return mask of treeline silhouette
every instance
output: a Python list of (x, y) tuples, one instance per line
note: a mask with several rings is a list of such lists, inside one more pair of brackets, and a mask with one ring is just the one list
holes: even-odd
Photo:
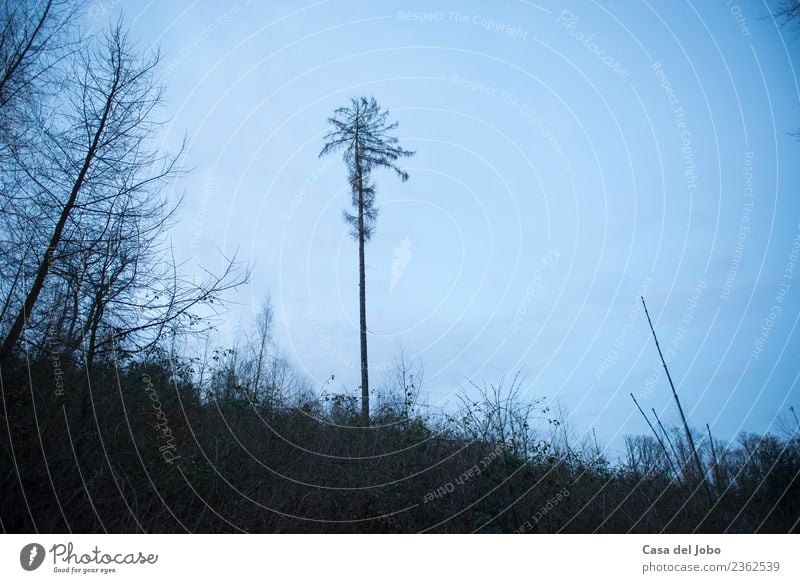
[[(611, 533), (630, 532), (796, 532), (800, 513), (800, 441), (796, 430), (782, 437), (745, 435), (735, 444), (717, 444), (713, 463), (709, 443), (697, 438), (714, 498), (710, 504), (696, 477), (690, 451), (680, 430), (671, 430), (671, 443), (683, 465), (677, 474), (652, 436), (626, 437), (626, 455), (612, 461), (595, 442), (560, 439), (563, 427), (544, 402), (524, 403), (520, 396), (523, 379), (473, 388), (462, 395), (461, 407), (452, 413), (434, 412), (408, 399), (417, 392), (411, 385), (389, 387), (379, 395), (370, 428), (362, 427), (359, 399), (322, 390), (317, 396), (285, 368), (262, 375), (261, 387), (253, 387), (254, 367), (231, 367), (246, 360), (230, 351), (213, 353), (208, 363), (183, 360), (164, 351), (153, 351), (146, 360), (101, 361), (88, 376), (83, 365), (66, 361), (16, 359), (3, 373), (4, 418), (0, 520), (5, 532), (307, 532), (318, 533), (389, 532)], [(403, 360), (393, 378), (400, 379), (410, 370)], [(206, 365), (204, 382), (198, 382), (198, 364)], [(57, 382), (66, 388), (56, 395)]]

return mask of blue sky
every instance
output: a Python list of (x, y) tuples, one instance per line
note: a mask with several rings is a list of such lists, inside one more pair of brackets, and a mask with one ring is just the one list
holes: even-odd
[(352, 96), (372, 95), (392, 113), (402, 145), (418, 153), (405, 164), (412, 178), (404, 184), (388, 173), (376, 175), (381, 216), (367, 251), (368, 318), (372, 386), (377, 384), (400, 344), (424, 360), (426, 401), (433, 406), (450, 406), (467, 380), (493, 382), (523, 370), (526, 396), (562, 402), (578, 437), (594, 427), (600, 440), (619, 452), (622, 434), (647, 431), (627, 393), (671, 423), (678, 421), (638, 297), (644, 294), (690, 421), (728, 440), (741, 431), (778, 431), (776, 415), (800, 404), (798, 341), (800, 274), (794, 267), (800, 241), (797, 158), (800, 142), (787, 134), (800, 124), (800, 103), (796, 70), (800, 38), (773, 23), (763, 2), (354, 2), (98, 2), (89, 4), (90, 26), (101, 27), (122, 12), (140, 49), (161, 48), (166, 97), (164, 146), (173, 146), (187, 133), (191, 145), (185, 162), (196, 170), (175, 186), (187, 199), (173, 237), (178, 255), (214, 268), (221, 249), (253, 264), (253, 284), (238, 293), (219, 343), (231, 343), (268, 293), (275, 301), (280, 345), (317, 387), (334, 373), (341, 392), (358, 393), (357, 248), (340, 216), (350, 197), (341, 160), (317, 158), (329, 115)]

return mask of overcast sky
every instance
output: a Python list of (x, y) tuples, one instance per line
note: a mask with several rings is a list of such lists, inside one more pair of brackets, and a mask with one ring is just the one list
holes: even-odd
[(367, 301), (372, 385), (377, 385), (400, 344), (425, 362), (425, 399), (431, 406), (452, 406), (465, 381), (495, 383), (522, 370), (525, 394), (562, 403), (578, 436), (595, 428), (599, 440), (620, 451), (622, 434), (648, 431), (628, 393), (672, 424), (678, 419), (638, 297), (644, 294), (690, 422), (728, 439), (743, 431), (778, 431), (777, 415), (800, 405), (798, 331), (800, 272), (794, 264), (800, 243), (798, 159), (800, 141), (788, 134), (800, 125), (796, 67), (800, 35), (779, 28), (761, 1), (662, 2), (377, 2), (333, 0), (317, 2), (96, 2), (88, 4), (91, 27), (102, 27), (122, 13), (140, 49), (160, 48), (166, 87), (164, 145), (174, 145), (187, 133), (191, 145), (185, 162), (195, 171), (175, 186), (187, 198), (173, 239), (178, 255), (210, 267), (218, 265), (218, 251), (239, 253), (253, 268), (253, 284), (231, 297), (238, 302), (219, 343), (230, 344), (267, 294), (274, 299), (280, 345), (317, 387), (335, 373), (337, 391), (359, 394), (357, 248), (340, 216), (351, 200), (341, 159), (318, 159), (327, 117), (354, 96), (373, 95), (398, 123), (401, 145), (418, 153), (405, 164), (412, 178), (405, 184), (386, 172), (376, 175), (381, 215), (367, 251)]

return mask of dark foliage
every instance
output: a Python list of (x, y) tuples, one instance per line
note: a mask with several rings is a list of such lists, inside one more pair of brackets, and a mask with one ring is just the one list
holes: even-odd
[(800, 513), (800, 440), (795, 436), (743, 436), (737, 446), (717, 447), (718, 461), (712, 481), (716, 499), (712, 508), (698, 485), (676, 482), (654, 438), (628, 438), (628, 457), (612, 464), (596, 448), (568, 449), (542, 430), (555, 423), (544, 404), (521, 405), (514, 388), (491, 387), (456, 414), (408, 417), (390, 402), (374, 413), (372, 428), (359, 427), (359, 412), (354, 399), (331, 395), (251, 399), (246, 388), (231, 379), (227, 388), (217, 380), (200, 387), (193, 379), (192, 366), (154, 352), (146, 362), (98, 363), (89, 378), (83, 369), (50, 359), (36, 362), (15, 361), (3, 370), (3, 398), (14, 406), (3, 411), (0, 445), (0, 523), (5, 532), (421, 532), (780, 532), (797, 532)]

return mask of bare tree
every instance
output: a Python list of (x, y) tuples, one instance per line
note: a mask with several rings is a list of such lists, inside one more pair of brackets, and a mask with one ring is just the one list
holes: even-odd
[(69, 35), (69, 29), (74, 26), (76, 14), (82, 2), (71, 2), (67, 0), (1, 0), (0, 5), (0, 153), (5, 154), (7, 148), (22, 145), (22, 138), (29, 127), (30, 117), (38, 98), (55, 79), (49, 74), (57, 63), (69, 53), (76, 43)]
[[(251, 349), (254, 359), (254, 374), (252, 390), (257, 400), (262, 394), (261, 388), (263, 379), (266, 376), (265, 371), (266, 361), (271, 357), (268, 350), (273, 342), (273, 330), (274, 310), (272, 306), (271, 300), (268, 296), (263, 302), (257, 316), (256, 325), (256, 336), (250, 343)], [(268, 390), (266, 397), (271, 401), (273, 396)]]
[[(40, 345), (44, 323), (48, 331), (58, 334), (69, 348), (81, 348), (90, 368), (98, 352), (145, 350), (161, 339), (167, 330), (173, 334), (200, 324), (200, 318), (192, 311), (201, 305), (219, 305), (222, 293), (244, 282), (248, 277), (231, 258), (220, 277), (209, 273), (206, 281), (199, 284), (182, 277), (165, 237), (177, 204), (169, 205), (163, 194), (164, 187), (180, 173), (178, 163), (183, 150), (171, 155), (152, 148), (152, 142), (161, 124), (152, 118), (164, 91), (154, 76), (159, 57), (143, 58), (132, 52), (122, 27), (118, 25), (100, 40), (87, 42), (68, 64), (72, 73), (62, 84), (59, 97), (65, 104), (40, 119), (35, 148), (18, 157), (18, 183), (25, 212), (20, 213), (16, 227), (19, 247), (26, 250), (20, 258), (16, 288), (3, 305), (6, 331), (0, 346), (0, 362), (11, 354), (24, 330), (39, 329)], [(26, 334), (27, 341), (35, 343), (35, 334)]]
[(405, 347), (401, 346), (395, 351), (392, 368), (386, 373), (385, 384), (386, 397), (390, 401), (386, 404), (394, 414), (399, 415), (404, 421), (405, 427), (408, 428), (411, 417), (415, 414), (424, 380), (424, 366), (422, 360), (418, 357), (414, 358), (409, 355)]
[(76, 12), (81, 3), (64, 0), (2, 0), (0, 4), (0, 272), (4, 273), (0, 281), (0, 323), (5, 322), (8, 314), (15, 309), (24, 281), (29, 277), (23, 259), (29, 251), (36, 229), (37, 222), (29, 219), (29, 206), (20, 187), (21, 172), (17, 159), (26, 155), (32, 149), (39, 126), (36, 118), (44, 99), (56, 89), (62, 76), (58, 64), (76, 48), (78, 35), (71, 35)]
[(365, 243), (373, 234), (378, 213), (378, 208), (375, 203), (375, 187), (371, 173), (378, 168), (386, 168), (395, 171), (402, 181), (408, 180), (409, 175), (396, 164), (399, 159), (412, 156), (414, 152), (398, 147), (398, 138), (393, 135), (398, 123), (388, 123), (388, 111), (382, 111), (375, 98), (352, 98), (349, 106), (336, 109), (333, 116), (328, 120), (332, 128), (324, 137), (325, 143), (319, 157), (341, 151), (346, 168), (351, 189), (354, 215), (345, 211), (344, 218), (351, 227), (351, 234), (359, 243), (359, 288), (362, 410), (362, 422), (366, 427), (369, 423), (369, 398), (365, 274)]
[[(53, 212), (54, 223), (49, 231), (49, 241), (40, 254), (33, 278), (0, 347), (0, 361), (7, 357), (15, 345), (44, 287), (45, 281), (70, 229), (70, 220), (76, 225), (76, 215), (91, 214), (95, 205), (104, 201), (108, 195), (108, 183), (131, 168), (117, 168), (118, 164), (130, 164), (130, 153), (136, 154), (149, 132), (142, 125), (160, 97), (160, 92), (149, 83), (149, 75), (156, 63), (136, 63), (127, 51), (123, 32), (118, 27), (108, 36), (104, 53), (97, 49), (83, 52), (80, 56), (82, 72), (75, 81), (77, 90), (69, 94), (69, 106), (65, 115), (46, 125), (41, 137), (39, 155), (33, 160), (20, 160), (31, 196), (41, 210)], [(138, 167), (141, 160), (133, 160)]]

